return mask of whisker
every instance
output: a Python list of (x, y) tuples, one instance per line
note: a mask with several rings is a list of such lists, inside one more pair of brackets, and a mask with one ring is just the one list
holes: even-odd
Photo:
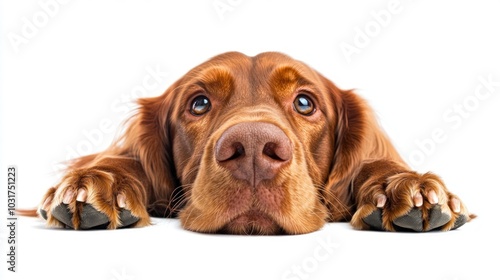
[[(323, 193), (319, 192), (320, 196), (319, 199), (324, 202), (325, 206), (329, 209), (333, 209), (329, 211), (335, 210), (341, 215), (344, 220), (348, 221), (351, 217), (352, 215), (351, 210), (354, 205), (353, 204), (349, 205), (345, 204), (333, 191), (332, 189), (326, 189), (326, 185), (319, 185), (318, 188), (319, 189), (323, 191)], [(328, 213), (330, 217), (334, 213)]]

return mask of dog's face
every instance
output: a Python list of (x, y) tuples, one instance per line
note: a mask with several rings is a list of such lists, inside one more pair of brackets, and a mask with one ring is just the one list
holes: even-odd
[(183, 188), (183, 198), (186, 204), (180, 213), (181, 222), (185, 228), (201, 232), (223, 232), (241, 234), (268, 234), (289, 233), (296, 234), (314, 231), (322, 227), (327, 217), (327, 210), (322, 200), (324, 185), (332, 169), (334, 149), (334, 132), (336, 119), (331, 84), (325, 84), (326, 79), (304, 64), (279, 53), (264, 53), (254, 57), (248, 57), (239, 53), (228, 53), (216, 57), (192, 70), (175, 84), (171, 94), (171, 108), (168, 131), (176, 175)]

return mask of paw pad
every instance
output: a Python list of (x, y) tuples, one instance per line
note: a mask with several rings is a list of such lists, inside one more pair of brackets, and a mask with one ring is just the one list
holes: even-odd
[[(107, 216), (103, 213), (95, 209), (92, 205), (87, 203), (83, 203), (82, 209), (80, 212), (80, 222), (79, 229), (102, 229), (107, 228), (110, 221)], [(73, 214), (69, 208), (68, 204), (61, 203), (52, 210), (51, 215), (56, 219), (62, 223), (67, 227), (74, 228), (74, 225), (72, 220)], [(139, 218), (132, 215), (130, 211), (126, 209), (121, 209), (119, 216), (121, 223), (121, 228), (130, 226), (139, 221)], [(42, 217), (47, 220), (48, 218), (48, 212), (40, 208), (39, 212)]]
[[(442, 212), (440, 205), (434, 205), (428, 212), (428, 216), (427, 220), (428, 226), (424, 231), (424, 220), (422, 210), (418, 208), (413, 208), (406, 214), (395, 219), (392, 223), (397, 231), (408, 231), (421, 232), (435, 230), (439, 230), (452, 219), (449, 214)], [(363, 218), (363, 222), (370, 226), (371, 229), (376, 230), (384, 230), (382, 218), (382, 210), (378, 208)], [(451, 229), (457, 229), (466, 223), (468, 219), (463, 213), (456, 218), (454, 225)]]

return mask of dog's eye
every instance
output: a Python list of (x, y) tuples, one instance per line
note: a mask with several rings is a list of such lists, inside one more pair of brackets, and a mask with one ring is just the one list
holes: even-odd
[(315, 108), (313, 103), (311, 99), (305, 95), (301, 94), (296, 97), (294, 101), (294, 109), (299, 113), (307, 116), (312, 114), (315, 112)]
[(211, 108), (211, 104), (209, 99), (205, 96), (198, 96), (192, 101), (190, 113), (194, 115), (198, 116), (202, 115), (208, 112)]

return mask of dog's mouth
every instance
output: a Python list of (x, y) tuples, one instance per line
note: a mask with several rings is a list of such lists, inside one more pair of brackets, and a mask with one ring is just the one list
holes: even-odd
[(239, 215), (234, 218), (223, 227), (219, 232), (226, 234), (253, 235), (278, 235), (285, 234), (285, 232), (281, 226), (269, 215), (261, 211), (257, 210), (251, 210)]

